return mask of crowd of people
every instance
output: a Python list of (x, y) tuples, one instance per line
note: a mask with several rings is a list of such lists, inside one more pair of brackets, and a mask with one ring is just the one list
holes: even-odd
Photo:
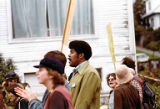
[[(67, 60), (66, 56), (61, 52), (57, 50), (47, 52), (41, 60), (38, 65), (32, 66), (38, 69), (36, 73), (35, 73), (40, 84), (44, 85), (46, 87), (46, 91), (44, 93), (42, 100), (39, 100), (36, 95), (31, 89), (29, 85), (25, 83), (21, 83), (17, 74), (13, 71), (6, 73), (5, 77), (5, 81), (4, 81), (0, 90), (0, 109), (100, 109), (100, 100), (101, 80), (99, 75), (95, 68), (89, 64), (89, 60), (92, 55), (92, 51), (91, 47), (87, 42), (80, 40), (74, 40), (69, 43), (70, 52), (68, 55), (69, 65), (74, 68), (73, 72), (72, 72), (67, 79), (65, 73), (65, 68)], [(140, 78), (136, 75), (135, 70), (135, 66), (134, 62), (131, 58), (125, 57), (122, 61), (121, 65), (117, 67), (115, 73), (108, 74), (106, 78), (108, 86), (111, 88), (108, 107), (110, 109), (145, 109), (143, 103), (143, 97), (144, 87)]]
[(112, 89), (109, 94), (108, 109), (153, 109), (154, 107), (145, 99), (144, 88), (143, 80), (136, 74), (135, 69), (135, 63), (131, 58), (127, 57), (126, 57), (122, 59), (121, 64), (117, 69), (116, 67), (115, 73), (109, 73), (106, 78), (108, 86)]

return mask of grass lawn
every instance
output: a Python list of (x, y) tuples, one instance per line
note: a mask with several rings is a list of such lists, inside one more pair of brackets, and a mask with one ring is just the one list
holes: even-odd
[(153, 55), (142, 51), (136, 50), (136, 53), (144, 53), (149, 56), (150, 59), (156, 58), (160, 58), (159, 56), (155, 56), (155, 54), (153, 57)]

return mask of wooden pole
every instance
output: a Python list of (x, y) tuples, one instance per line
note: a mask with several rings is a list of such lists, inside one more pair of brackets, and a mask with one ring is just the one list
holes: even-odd
[(67, 12), (65, 23), (64, 28), (63, 37), (61, 47), (61, 51), (63, 51), (63, 47), (65, 43), (66, 46), (68, 43), (70, 33), (72, 24), (73, 16), (74, 16), (74, 12), (76, 4), (76, 0), (69, 0)]

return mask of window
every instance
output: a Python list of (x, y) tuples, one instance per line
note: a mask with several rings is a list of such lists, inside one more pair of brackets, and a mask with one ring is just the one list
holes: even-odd
[(96, 68), (96, 70), (97, 70), (99, 75), (102, 81), (102, 68)]
[[(13, 33), (13, 38), (18, 38), (37, 37), (47, 37), (62, 36), (65, 22), (66, 14), (68, 6), (68, 1), (70, 0), (11, 0), (12, 17)], [(77, 0), (77, 2), (73, 20), (71, 32), (72, 35), (89, 34), (94, 34), (94, 24), (93, 13), (92, 0)]]
[(153, 29), (154, 27), (154, 18), (152, 16), (151, 20), (151, 24), (150, 24)]

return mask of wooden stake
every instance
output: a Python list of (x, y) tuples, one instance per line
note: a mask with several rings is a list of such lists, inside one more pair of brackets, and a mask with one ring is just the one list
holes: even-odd
[(72, 24), (73, 17), (76, 4), (76, 0), (69, 0), (69, 2), (67, 12), (65, 23), (63, 35), (62, 43), (61, 47), (61, 51), (63, 51), (63, 47), (65, 43), (66, 46), (68, 43), (70, 33)]

